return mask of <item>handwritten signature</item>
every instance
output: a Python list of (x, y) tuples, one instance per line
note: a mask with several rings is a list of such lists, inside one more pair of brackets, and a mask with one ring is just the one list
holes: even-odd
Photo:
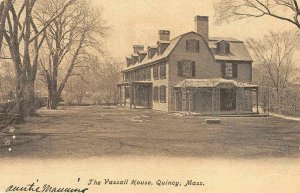
[[(33, 183), (23, 186), (21, 186), (11, 185), (6, 188), (6, 192), (30, 192), (45, 193), (50, 192), (52, 193), (57, 192), (64, 193), (62, 192), (73, 193), (84, 193), (89, 189), (87, 188), (81, 188), (75, 187), (77, 188), (71, 187), (60, 187), (54, 186), (47, 184), (41, 185), (43, 186), (38, 185), (33, 182)], [(80, 180), (81, 179), (78, 179), (78, 183)], [(38, 183), (38, 180), (37, 181)]]

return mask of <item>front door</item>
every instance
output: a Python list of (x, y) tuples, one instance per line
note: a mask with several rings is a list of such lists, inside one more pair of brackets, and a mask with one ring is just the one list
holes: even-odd
[(236, 108), (236, 89), (232, 88), (225, 88), (227, 89), (222, 89), (220, 90), (221, 110), (226, 111), (235, 110)]

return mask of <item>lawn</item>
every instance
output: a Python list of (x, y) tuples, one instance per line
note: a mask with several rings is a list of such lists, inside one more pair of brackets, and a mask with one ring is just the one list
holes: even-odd
[(142, 109), (134, 110), (119, 107), (84, 106), (80, 107), (62, 107), (58, 110), (49, 110), (43, 109), (38, 112), (41, 117), (30, 118), (26, 124), (22, 125), (16, 131), (16, 137), (13, 141), (10, 153), (7, 147), (2, 144), (0, 146), (1, 157), (52, 158), (76, 158), (100, 156), (119, 156), (123, 155), (146, 156), (193, 157), (237, 158), (246, 159), (284, 157), (293, 158), (300, 157), (300, 122), (286, 120), (274, 117), (221, 117), (221, 124), (206, 124), (205, 119), (208, 117), (194, 116), (182, 116), (175, 114)]

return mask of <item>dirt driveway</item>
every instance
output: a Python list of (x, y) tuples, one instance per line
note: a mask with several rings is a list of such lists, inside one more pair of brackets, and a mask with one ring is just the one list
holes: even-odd
[(59, 110), (39, 110), (40, 117), (30, 118), (27, 123), (16, 130), (16, 138), (12, 144), (10, 153), (3, 144), (0, 149), (0, 157), (55, 158), (71, 157), (76, 158), (99, 156), (115, 156), (126, 155), (143, 156), (147, 155), (156, 156), (185, 157), (207, 157), (230, 158), (251, 158), (288, 157), (300, 157), (300, 122), (271, 117), (267, 118), (247, 118), (237, 117), (221, 118), (221, 124), (209, 125), (204, 122), (207, 117), (193, 116), (182, 116), (149, 110), (130, 110), (125, 108), (113, 107), (86, 106), (88, 107), (63, 107)]

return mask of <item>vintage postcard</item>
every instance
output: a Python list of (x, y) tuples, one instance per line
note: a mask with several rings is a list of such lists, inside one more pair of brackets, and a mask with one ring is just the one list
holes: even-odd
[(300, 11), (300, 0), (214, 0), (208, 1), (192, 0), (35, 0), (0, 0), (0, 193), (166, 193), (300, 193)]

